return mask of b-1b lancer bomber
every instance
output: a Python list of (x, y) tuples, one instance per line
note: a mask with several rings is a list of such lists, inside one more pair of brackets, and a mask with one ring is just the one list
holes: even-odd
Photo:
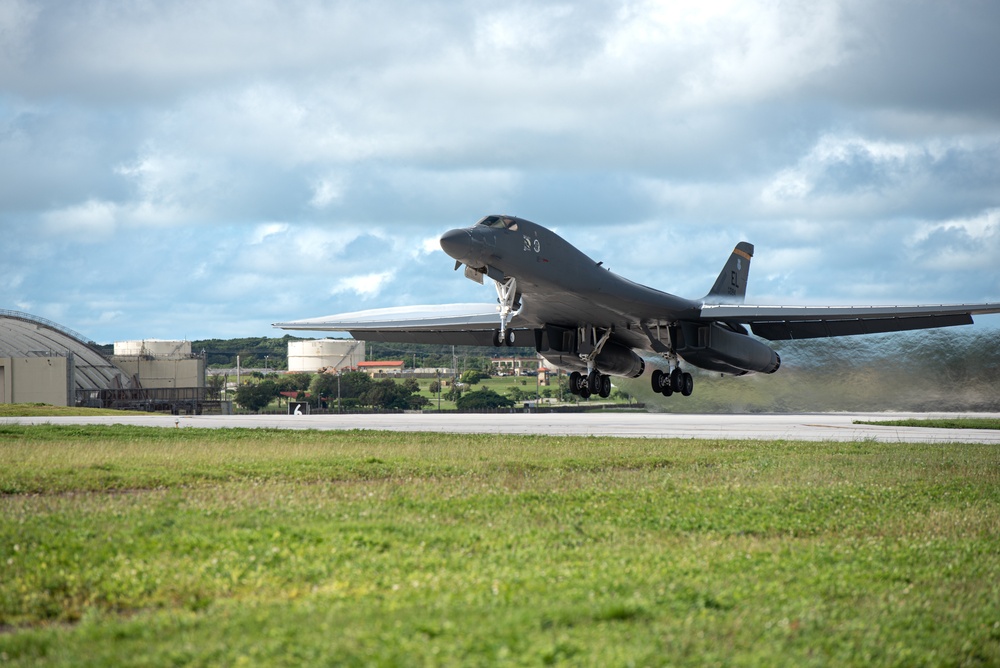
[(1000, 303), (917, 306), (757, 306), (744, 304), (753, 246), (745, 241), (737, 244), (708, 293), (699, 299), (687, 299), (638, 284), (604, 268), (555, 233), (533, 222), (512, 216), (488, 215), (471, 227), (451, 230), (440, 238), (441, 247), (472, 280), (482, 283), (488, 278), (496, 285), (497, 303), (417, 306), (368, 310), (274, 324), (289, 330), (345, 331), (357, 338), (389, 342), (508, 346), (531, 345), (551, 365), (570, 372), (569, 389), (578, 396), (610, 396), (611, 376), (637, 378), (646, 373), (653, 390), (666, 396), (692, 394), (694, 380), (680, 363), (723, 374), (774, 373), (780, 368), (780, 356), (760, 339), (772, 341), (878, 333), (972, 324), (974, 314), (1000, 313)]

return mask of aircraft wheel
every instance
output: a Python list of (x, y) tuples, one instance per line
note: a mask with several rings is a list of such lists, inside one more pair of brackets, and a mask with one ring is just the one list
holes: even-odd
[(692, 374), (685, 372), (682, 375), (683, 388), (682, 386), (681, 393), (685, 396), (690, 396), (693, 392), (693, 388), (694, 384)]
[(658, 393), (662, 392), (663, 387), (662, 382), (663, 372), (659, 369), (654, 369), (651, 375), (651, 385), (654, 392)]
[(515, 346), (515, 333), (513, 329), (507, 329), (505, 335), (504, 344), (510, 347)]
[(579, 395), (581, 390), (581, 383), (582, 377), (580, 373), (574, 370), (569, 377), (569, 389), (571, 393), (575, 395)]
[(591, 394), (598, 394), (601, 387), (601, 374), (594, 368), (587, 376), (587, 387)]
[(684, 386), (683, 373), (679, 367), (675, 367), (670, 376), (670, 381), (671, 389), (675, 392), (681, 392)]
[(668, 397), (672, 396), (673, 392), (672, 385), (668, 382), (666, 382), (661, 389), (660, 392), (664, 397)]
[(580, 397), (584, 399), (588, 399), (591, 395), (590, 389), (586, 387), (582, 387), (578, 393)]
[(599, 393), (602, 398), (607, 398), (610, 396), (612, 389), (612, 385), (610, 376), (606, 375), (602, 375), (600, 385), (600, 393)]
[(492, 337), (492, 343), (494, 347), (499, 347), (503, 345), (503, 339), (501, 338), (501, 334), (500, 330), (494, 330)]

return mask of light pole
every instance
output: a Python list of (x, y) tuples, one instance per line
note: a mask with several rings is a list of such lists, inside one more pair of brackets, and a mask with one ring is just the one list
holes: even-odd
[(540, 363), (536, 365), (535, 373), (536, 381), (536, 401), (535, 403), (536, 411), (534, 412), (539, 413), (540, 397), (540, 373), (541, 365)]

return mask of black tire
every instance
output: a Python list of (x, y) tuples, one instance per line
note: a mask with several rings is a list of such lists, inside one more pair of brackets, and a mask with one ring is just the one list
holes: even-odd
[(661, 393), (663, 389), (662, 378), (664, 373), (659, 369), (654, 369), (651, 375), (651, 386), (654, 392)]
[(694, 384), (692, 375), (686, 372), (682, 374), (682, 380), (683, 386), (681, 391), (684, 396), (690, 396), (693, 392), (693, 388)]
[(683, 372), (676, 366), (670, 375), (670, 381), (671, 389), (675, 392), (681, 392), (683, 389)]
[(601, 386), (601, 374), (595, 369), (588, 374), (586, 379), (587, 381), (586, 385), (592, 396), (598, 394)]
[(492, 342), (493, 346), (498, 347), (502, 347), (503, 343), (500, 330), (494, 330), (492, 338)]
[(506, 346), (511, 347), (515, 346), (515, 331), (512, 329), (507, 329), (505, 335), (504, 342)]

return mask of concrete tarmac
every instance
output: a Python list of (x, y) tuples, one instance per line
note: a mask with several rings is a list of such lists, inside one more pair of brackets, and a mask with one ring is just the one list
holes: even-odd
[(417, 432), (599, 436), (663, 438), (798, 440), (817, 441), (958, 442), (1000, 444), (1000, 430), (938, 429), (919, 427), (890, 427), (853, 424), (856, 420), (877, 421), (917, 418), (988, 417), (1000, 420), (1000, 413), (953, 414), (937, 413), (702, 414), (642, 413), (608, 413), (547, 414), (452, 414), (344, 414), (293, 416), (286, 415), (194, 416), (175, 416), (156, 414), (145, 416), (128, 415), (104, 417), (18, 417), (0, 418), (0, 424), (123, 424), (172, 428), (256, 428), (342, 430), (360, 429)]

